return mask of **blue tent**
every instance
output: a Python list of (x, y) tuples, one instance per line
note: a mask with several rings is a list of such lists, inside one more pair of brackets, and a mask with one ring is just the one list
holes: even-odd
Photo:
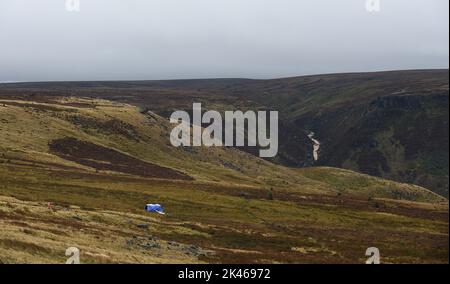
[(162, 206), (159, 204), (146, 204), (145, 206), (145, 210), (148, 212), (155, 212), (161, 214), (166, 214), (162, 211), (164, 211)]

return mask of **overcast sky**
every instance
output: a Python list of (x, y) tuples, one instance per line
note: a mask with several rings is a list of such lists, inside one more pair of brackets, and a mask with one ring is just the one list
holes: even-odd
[(0, 0), (0, 81), (81, 80), (116, 80), (231, 77), (268, 78), (324, 73), (426, 68), (448, 68), (449, 54), (449, 0), (380, 0), (380, 12), (370, 12), (366, 11), (366, 0), (109, 0), (80, 0), (80, 12), (66, 11), (66, 0)]

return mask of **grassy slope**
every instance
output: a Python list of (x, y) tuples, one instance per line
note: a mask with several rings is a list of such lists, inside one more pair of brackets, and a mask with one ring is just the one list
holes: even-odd
[[(341, 167), (402, 182), (418, 184), (444, 196), (448, 196), (448, 147), (449, 143), (448, 126), (448, 70), (412, 70), (407, 71), (316, 75), (268, 80), (224, 79), (122, 82), (72, 82), (5, 84), (0, 85), (0, 97), (65, 96), (71, 95), (109, 99), (149, 108), (162, 115), (167, 115), (174, 109), (191, 109), (193, 102), (202, 102), (205, 108), (219, 110), (257, 108), (279, 110), (281, 115), (279, 156), (273, 162), (293, 166), (316, 165)], [(305, 130), (313, 130), (322, 144), (319, 162), (315, 164), (311, 156), (311, 142), (306, 136)]]
[(250, 98), (262, 104), (273, 106), (283, 112), (293, 124), (314, 131), (322, 146), (318, 165), (325, 165), (345, 168), (398, 181), (417, 184), (428, 188), (444, 196), (448, 196), (449, 146), (448, 117), (448, 70), (418, 70), (410, 71), (320, 75), (267, 81), (253, 84), (250, 91), (243, 90), (238, 93), (251, 94)]
[[(3, 230), (0, 234), (0, 262), (61, 262), (64, 257), (64, 248), (73, 245), (80, 246), (88, 262), (363, 262), (365, 248), (378, 245), (386, 262), (448, 262), (448, 206), (442, 198), (420, 187), (392, 182), (344, 170), (328, 168), (290, 169), (275, 165), (234, 149), (176, 149), (168, 145), (169, 124), (157, 115), (143, 116), (135, 107), (101, 100), (67, 98), (44, 102), (16, 101), (0, 101), (0, 216)], [(100, 171), (65, 160), (49, 153), (48, 142), (63, 137), (73, 137), (115, 149), (149, 162), (181, 171), (196, 179), (192, 181), (151, 179), (114, 172)], [(148, 217), (141, 208), (148, 202), (159, 202), (165, 205), (169, 215)], [(44, 207), (49, 200), (57, 204), (57, 212), (52, 213)], [(102, 127), (109, 121), (122, 121), (111, 127)], [(141, 223), (149, 225), (149, 229), (140, 229), (136, 225)], [(412, 202), (407, 200), (433, 202), (432, 204)]]

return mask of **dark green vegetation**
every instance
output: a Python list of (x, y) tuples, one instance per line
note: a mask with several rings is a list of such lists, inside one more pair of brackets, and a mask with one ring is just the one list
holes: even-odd
[[(344, 169), (325, 167), (293, 168), (279, 164), (312, 165), (311, 146), (305, 130), (313, 130), (323, 145), (319, 165), (337, 158), (350, 142), (352, 154), (341, 162), (346, 167), (382, 175), (393, 169), (421, 166), (439, 177), (448, 178), (448, 156), (422, 154), (435, 148), (448, 153), (448, 129), (442, 131), (436, 118), (436, 128), (428, 129), (429, 117), (439, 117), (448, 110), (448, 106), (435, 103), (442, 95), (413, 93), (384, 96), (375, 93), (384, 82), (368, 77), (385, 77), (385, 82), (398, 81), (400, 74), (421, 83), (409, 82), (410, 87), (417, 90), (426, 83), (429, 89), (436, 90), (446, 71), (413, 71), (402, 73), (330, 75), (264, 81), (244, 80), (209, 80), (154, 82), (105, 82), (12, 84), (0, 85), (0, 228), (0, 262), (65, 262), (64, 251), (69, 246), (80, 247), (83, 262), (135, 262), (166, 263), (170, 262), (341, 263), (364, 263), (366, 247), (378, 246), (384, 263), (448, 263), (448, 200), (420, 186), (396, 182)], [(208, 109), (279, 109), (282, 115), (283, 143), (278, 164), (266, 161), (238, 149), (226, 148), (175, 148), (169, 144), (170, 125), (166, 118), (174, 108), (191, 109), (193, 100), (203, 102)], [(377, 155), (367, 152), (364, 137), (373, 137), (376, 142), (372, 147), (385, 156), (386, 163), (367, 169), (357, 163), (377, 163)], [(168, 214), (162, 217), (144, 213), (145, 203), (162, 203)], [(416, 132), (416, 128), (435, 135), (436, 141), (415, 140), (409, 144), (403, 140)], [(342, 147), (335, 146), (336, 157), (330, 154), (335, 141), (326, 136), (335, 134)], [(396, 107), (393, 118), (379, 109)], [(419, 113), (415, 124), (408, 128), (414, 113)], [(339, 124), (337, 120), (345, 116), (344, 108), (351, 115)], [(54, 202), (55, 210), (48, 210), (46, 202)], [(405, 149), (401, 151), (391, 145), (392, 140)], [(441, 90), (448, 97), (448, 82)], [(416, 105), (426, 105), (421, 115)], [(421, 97), (412, 104), (409, 96)], [(354, 94), (343, 95), (344, 89)], [(389, 130), (382, 127), (391, 123)], [(347, 135), (340, 133), (339, 126)], [(357, 112), (367, 107), (366, 112)]]

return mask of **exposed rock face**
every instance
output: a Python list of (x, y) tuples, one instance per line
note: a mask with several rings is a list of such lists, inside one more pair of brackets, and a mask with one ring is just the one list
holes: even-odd
[[(359, 108), (344, 108), (340, 111), (325, 113), (314, 119), (321, 122), (313, 124), (324, 146), (321, 150), (320, 164), (347, 168), (373, 175), (409, 183), (414, 183), (429, 188), (442, 195), (448, 196), (448, 153), (449, 149), (448, 114), (448, 94), (438, 93), (434, 94), (410, 95), (391, 95), (378, 98)], [(309, 118), (300, 118), (297, 123), (310, 123)], [(346, 120), (346, 116), (351, 117), (352, 121)]]

